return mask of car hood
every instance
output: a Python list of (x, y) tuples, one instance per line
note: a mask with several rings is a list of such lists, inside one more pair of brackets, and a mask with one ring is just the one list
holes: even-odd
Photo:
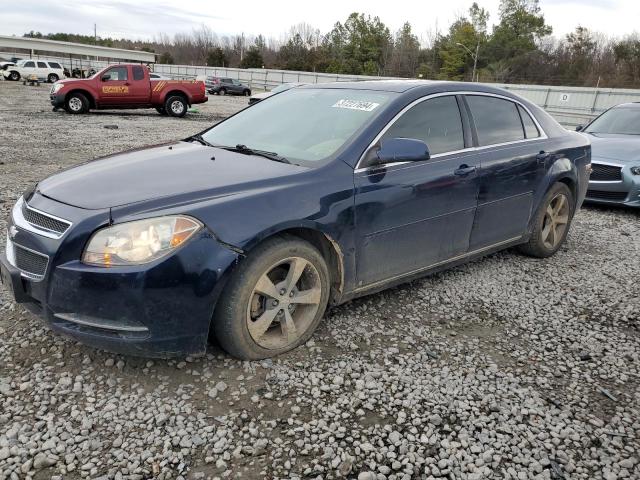
[(39, 183), (37, 189), (43, 196), (74, 206), (87, 209), (99, 209), (121, 206), (144, 201), (187, 194), (195, 199), (229, 194), (255, 187), (254, 181), (263, 185), (266, 180), (307, 171), (304, 167), (272, 161), (265, 158), (237, 153), (187, 142), (176, 142), (157, 146), (134, 150), (88, 162), (53, 175)]
[(597, 158), (620, 161), (626, 163), (636, 163), (640, 161), (640, 136), (608, 134), (588, 133), (587, 136), (590, 139), (592, 147), (592, 158)]

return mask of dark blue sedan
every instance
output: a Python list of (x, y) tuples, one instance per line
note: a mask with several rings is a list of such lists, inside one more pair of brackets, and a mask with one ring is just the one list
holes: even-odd
[(0, 258), (3, 282), (17, 300), (44, 317), (53, 329), (99, 348), (151, 357), (203, 353), (211, 335), (236, 358), (255, 359), (277, 355), (308, 341), (328, 307), (515, 245), (528, 255), (551, 257), (564, 243), (574, 214), (581, 206), (588, 185), (591, 151), (587, 138), (564, 129), (538, 107), (504, 90), (473, 84), (408, 81), (383, 81), (305, 86), (273, 96), (188, 139), (102, 158), (50, 176), (28, 191), (15, 204), (9, 222), (6, 255)]

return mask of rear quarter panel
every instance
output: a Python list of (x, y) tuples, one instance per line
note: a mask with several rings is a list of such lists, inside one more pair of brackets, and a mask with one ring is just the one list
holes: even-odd
[(173, 92), (180, 92), (186, 96), (189, 104), (194, 104), (206, 102), (206, 94), (204, 86), (204, 82), (196, 80), (151, 80), (151, 90), (152, 94), (151, 99), (152, 104), (157, 105), (163, 105), (168, 95)]

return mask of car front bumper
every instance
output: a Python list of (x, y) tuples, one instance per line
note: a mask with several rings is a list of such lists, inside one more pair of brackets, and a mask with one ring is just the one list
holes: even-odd
[[(85, 265), (79, 261), (83, 248), (92, 232), (101, 226), (99, 220), (78, 218), (87, 215), (87, 211), (61, 204), (54, 207), (54, 202), (38, 195), (38, 209), (75, 222), (62, 239), (47, 238), (36, 233), (21, 219), (10, 218), (6, 252), (0, 259), (0, 268), (5, 285), (28, 310), (41, 316), (54, 331), (64, 334), (90, 346), (119, 353), (148, 357), (166, 357), (205, 353), (213, 309), (224, 283), (225, 275), (238, 258), (238, 254), (220, 243), (205, 229), (168, 257), (145, 265), (107, 268)], [(35, 279), (22, 268), (16, 252), (28, 249), (48, 257), (48, 263), (42, 279)], [(93, 212), (93, 216), (99, 219), (104, 212)]]
[(635, 175), (631, 173), (631, 165), (626, 165), (601, 161), (594, 159), (592, 163), (596, 164), (600, 163), (609, 166), (615, 166), (620, 167), (620, 179), (603, 181), (590, 179), (585, 202), (602, 204), (617, 205), (622, 205), (632, 207), (640, 207), (640, 175)]
[(56, 94), (50, 94), (50, 97), (51, 105), (56, 108), (60, 108), (64, 107), (65, 101), (65, 99), (64, 95)]

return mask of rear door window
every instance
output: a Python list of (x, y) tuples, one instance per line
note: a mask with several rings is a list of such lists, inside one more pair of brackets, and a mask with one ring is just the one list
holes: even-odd
[(463, 127), (458, 103), (454, 96), (444, 96), (430, 99), (417, 104), (405, 113), (386, 131), (381, 139), (394, 138), (411, 138), (424, 141), (427, 145), (431, 155), (445, 153), (463, 149), (464, 145)]
[(499, 98), (479, 95), (467, 95), (466, 98), (474, 120), (480, 146), (485, 146), (523, 140), (525, 139), (523, 126), (515, 103), (511, 101)]
[(46, 63), (44, 62), (37, 62), (38, 68), (46, 68), (44, 69), (48, 68)]
[(133, 66), (132, 70), (133, 76), (133, 80), (138, 81), (143, 80), (144, 78), (144, 74), (143, 67), (139, 66)]

